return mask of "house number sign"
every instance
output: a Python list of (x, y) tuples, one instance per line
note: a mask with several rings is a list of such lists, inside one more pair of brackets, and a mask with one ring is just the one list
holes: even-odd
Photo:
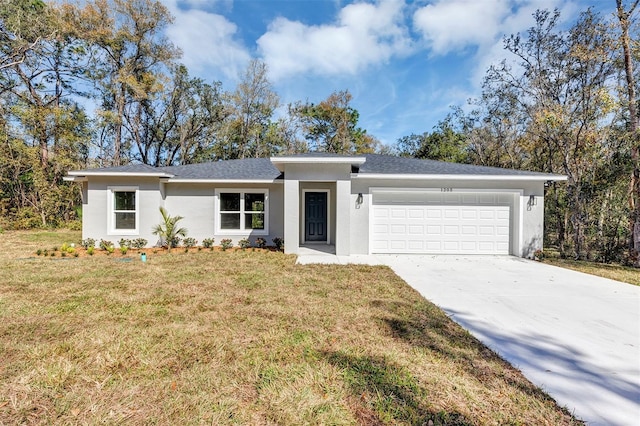
[(442, 187), (441, 190), (441, 192), (453, 192), (453, 188), (449, 187)]

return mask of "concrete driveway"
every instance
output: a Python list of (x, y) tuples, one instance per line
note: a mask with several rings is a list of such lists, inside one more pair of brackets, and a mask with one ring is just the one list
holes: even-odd
[[(593, 425), (640, 425), (640, 287), (617, 282), (514, 257), (490, 257), (379, 255), (368, 259), (368, 263), (380, 263), (388, 265), (402, 278), (425, 297), (439, 306), (453, 319), (519, 369), (533, 382), (554, 397), (559, 404), (565, 406), (578, 417)], [(357, 263), (366, 263), (362, 257)]]
[(337, 256), (312, 249), (298, 256), (298, 263), (353, 263), (387, 265), (422, 295), (443, 309), (453, 319), (523, 372), (527, 378), (553, 396), (557, 402), (591, 425), (640, 425), (640, 287), (601, 278), (510, 256), (439, 256), (405, 255)]

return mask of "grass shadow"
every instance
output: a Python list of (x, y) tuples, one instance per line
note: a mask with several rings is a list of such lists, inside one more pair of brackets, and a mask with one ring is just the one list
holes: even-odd
[(396, 424), (427, 425), (456, 425), (460, 426), (474, 424), (467, 420), (459, 413), (438, 411), (428, 406), (428, 391), (421, 386), (408, 370), (389, 361), (383, 357), (375, 356), (358, 356), (339, 351), (326, 352), (321, 352), (321, 356), (332, 365), (340, 370), (350, 390), (350, 409), (360, 424), (373, 425)]
[(450, 319), (443, 311), (431, 304), (425, 304), (419, 307), (391, 302), (375, 301), (373, 305), (386, 311), (389, 315), (384, 316), (379, 319), (394, 338), (404, 340), (413, 346), (423, 348), (436, 353), (453, 361), (468, 374), (489, 387), (493, 387), (503, 382), (518, 389), (527, 395), (540, 401), (556, 403), (553, 398), (522, 376), (521, 372), (477, 339), (473, 335)]

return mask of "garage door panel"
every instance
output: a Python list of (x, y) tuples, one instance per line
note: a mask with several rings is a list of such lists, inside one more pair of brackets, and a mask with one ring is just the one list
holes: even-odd
[(427, 225), (427, 235), (439, 235), (442, 233), (442, 229), (441, 226), (437, 225)]
[(422, 225), (411, 225), (409, 226), (408, 227), (408, 233), (411, 235), (417, 235), (421, 236), (424, 235), (424, 226)]
[(497, 226), (496, 229), (496, 235), (503, 236), (508, 236), (509, 234), (509, 228), (506, 226)]
[(393, 234), (405, 234), (406, 232), (406, 225), (404, 225), (392, 224), (390, 227), (390, 232)]
[(459, 218), (461, 213), (459, 209), (447, 208), (444, 211), (444, 218), (449, 219), (457, 219)]
[(425, 213), (424, 209), (420, 208), (421, 209), (413, 208), (408, 210), (408, 215), (406, 216), (410, 219), (423, 219), (425, 215)]
[(478, 213), (477, 211), (469, 209), (466, 209), (461, 212), (461, 216), (463, 220), (473, 220), (477, 219)]
[(408, 248), (411, 250), (421, 251), (424, 250), (425, 246), (424, 242), (420, 240), (414, 241), (416, 240), (412, 241), (408, 241)]
[[(505, 205), (490, 205), (491, 202), (504, 204), (504, 194), (478, 194), (467, 197), (457, 194), (430, 194), (426, 196), (422, 194), (422, 204), (386, 204), (374, 200), (372, 218), (372, 253), (432, 253), (455, 254), (509, 254), (510, 208)], [(386, 194), (383, 202), (388, 203), (393, 201), (392, 195)], [(434, 199), (442, 203), (438, 205), (433, 204)]]
[(464, 224), (461, 228), (461, 230), (462, 234), (467, 235), (477, 235), (477, 227), (475, 226), (470, 226), (468, 225), (464, 226)]
[(402, 218), (402, 219), (406, 218), (407, 214), (407, 210), (406, 209), (394, 208), (390, 210), (390, 217), (395, 218)]

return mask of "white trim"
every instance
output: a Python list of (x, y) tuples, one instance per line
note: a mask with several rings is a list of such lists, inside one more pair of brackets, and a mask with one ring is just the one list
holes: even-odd
[(350, 178), (359, 180), (366, 179), (374, 179), (393, 180), (397, 179), (414, 180), (472, 180), (511, 181), (566, 181), (568, 176), (558, 175), (544, 175), (540, 176), (534, 175), (483, 175), (477, 174), (455, 175), (435, 174), (431, 175), (425, 174), (358, 174), (352, 173)]
[(271, 157), (270, 160), (272, 163), (289, 164), (304, 163), (302, 164), (315, 163), (319, 163), (324, 164), (328, 163), (337, 164), (351, 164), (355, 165), (362, 164), (366, 161), (366, 157), (335, 157), (329, 156), (325, 157), (320, 156), (316, 157)]
[(64, 176), (63, 179), (63, 181), (70, 182), (87, 182), (88, 180), (86, 176)]
[(265, 179), (204, 179), (195, 179), (180, 178), (176, 179), (171, 179), (166, 182), (169, 183), (208, 183), (206, 184), (215, 183), (221, 183), (236, 184), (274, 184), (278, 183), (282, 184), (284, 181), (281, 179), (273, 180)]
[[(107, 207), (107, 235), (139, 235), (140, 207), (140, 192), (138, 186), (108, 186), (107, 189), (108, 194)], [(114, 197), (116, 192), (135, 192), (135, 229), (115, 229), (115, 212)]]
[(327, 221), (327, 230), (326, 228), (327, 237), (326, 244), (329, 245), (331, 244), (331, 210), (330, 205), (331, 193), (330, 189), (320, 189), (306, 188), (302, 190), (302, 209), (301, 222), (303, 226), (302, 238), (303, 244), (324, 244), (324, 241), (306, 241), (306, 192), (320, 192), (327, 193), (326, 213)]
[(523, 244), (524, 238), (523, 234), (524, 232), (524, 215), (523, 204), (524, 190), (520, 190), (519, 193), (514, 194), (514, 214), (516, 209), (518, 210), (518, 239), (516, 245), (517, 252), (512, 254), (516, 256), (522, 257)]
[(106, 176), (110, 177), (114, 176), (133, 177), (165, 177), (170, 178), (175, 175), (161, 172), (108, 172), (94, 171), (69, 171), (67, 174), (74, 177), (101, 176)]
[(283, 165), (290, 164), (345, 164), (358, 166), (364, 164), (367, 158), (363, 157), (332, 157), (330, 156), (324, 157), (318, 156), (320, 157), (271, 157), (270, 160), (275, 167), (282, 171), (284, 170)]
[[(223, 188), (215, 188), (214, 198), (215, 234), (232, 236), (267, 235), (269, 234), (269, 188)], [(264, 229), (221, 229), (220, 193), (237, 193), (241, 194), (240, 201), (241, 205), (240, 216), (241, 227), (244, 222), (244, 216), (245, 212), (244, 207), (244, 194), (249, 193), (249, 194), (260, 193), (264, 194), (265, 198), (264, 205)]]
[(454, 187), (447, 191), (442, 191), (442, 188), (405, 188), (383, 187), (369, 187), (369, 193), (372, 194), (375, 192), (418, 192), (429, 193), (433, 192), (440, 193), (474, 193), (478, 192), (489, 193), (508, 193), (519, 192), (523, 193), (523, 189), (509, 189), (501, 188), (503, 189), (480, 188), (462, 188)]

